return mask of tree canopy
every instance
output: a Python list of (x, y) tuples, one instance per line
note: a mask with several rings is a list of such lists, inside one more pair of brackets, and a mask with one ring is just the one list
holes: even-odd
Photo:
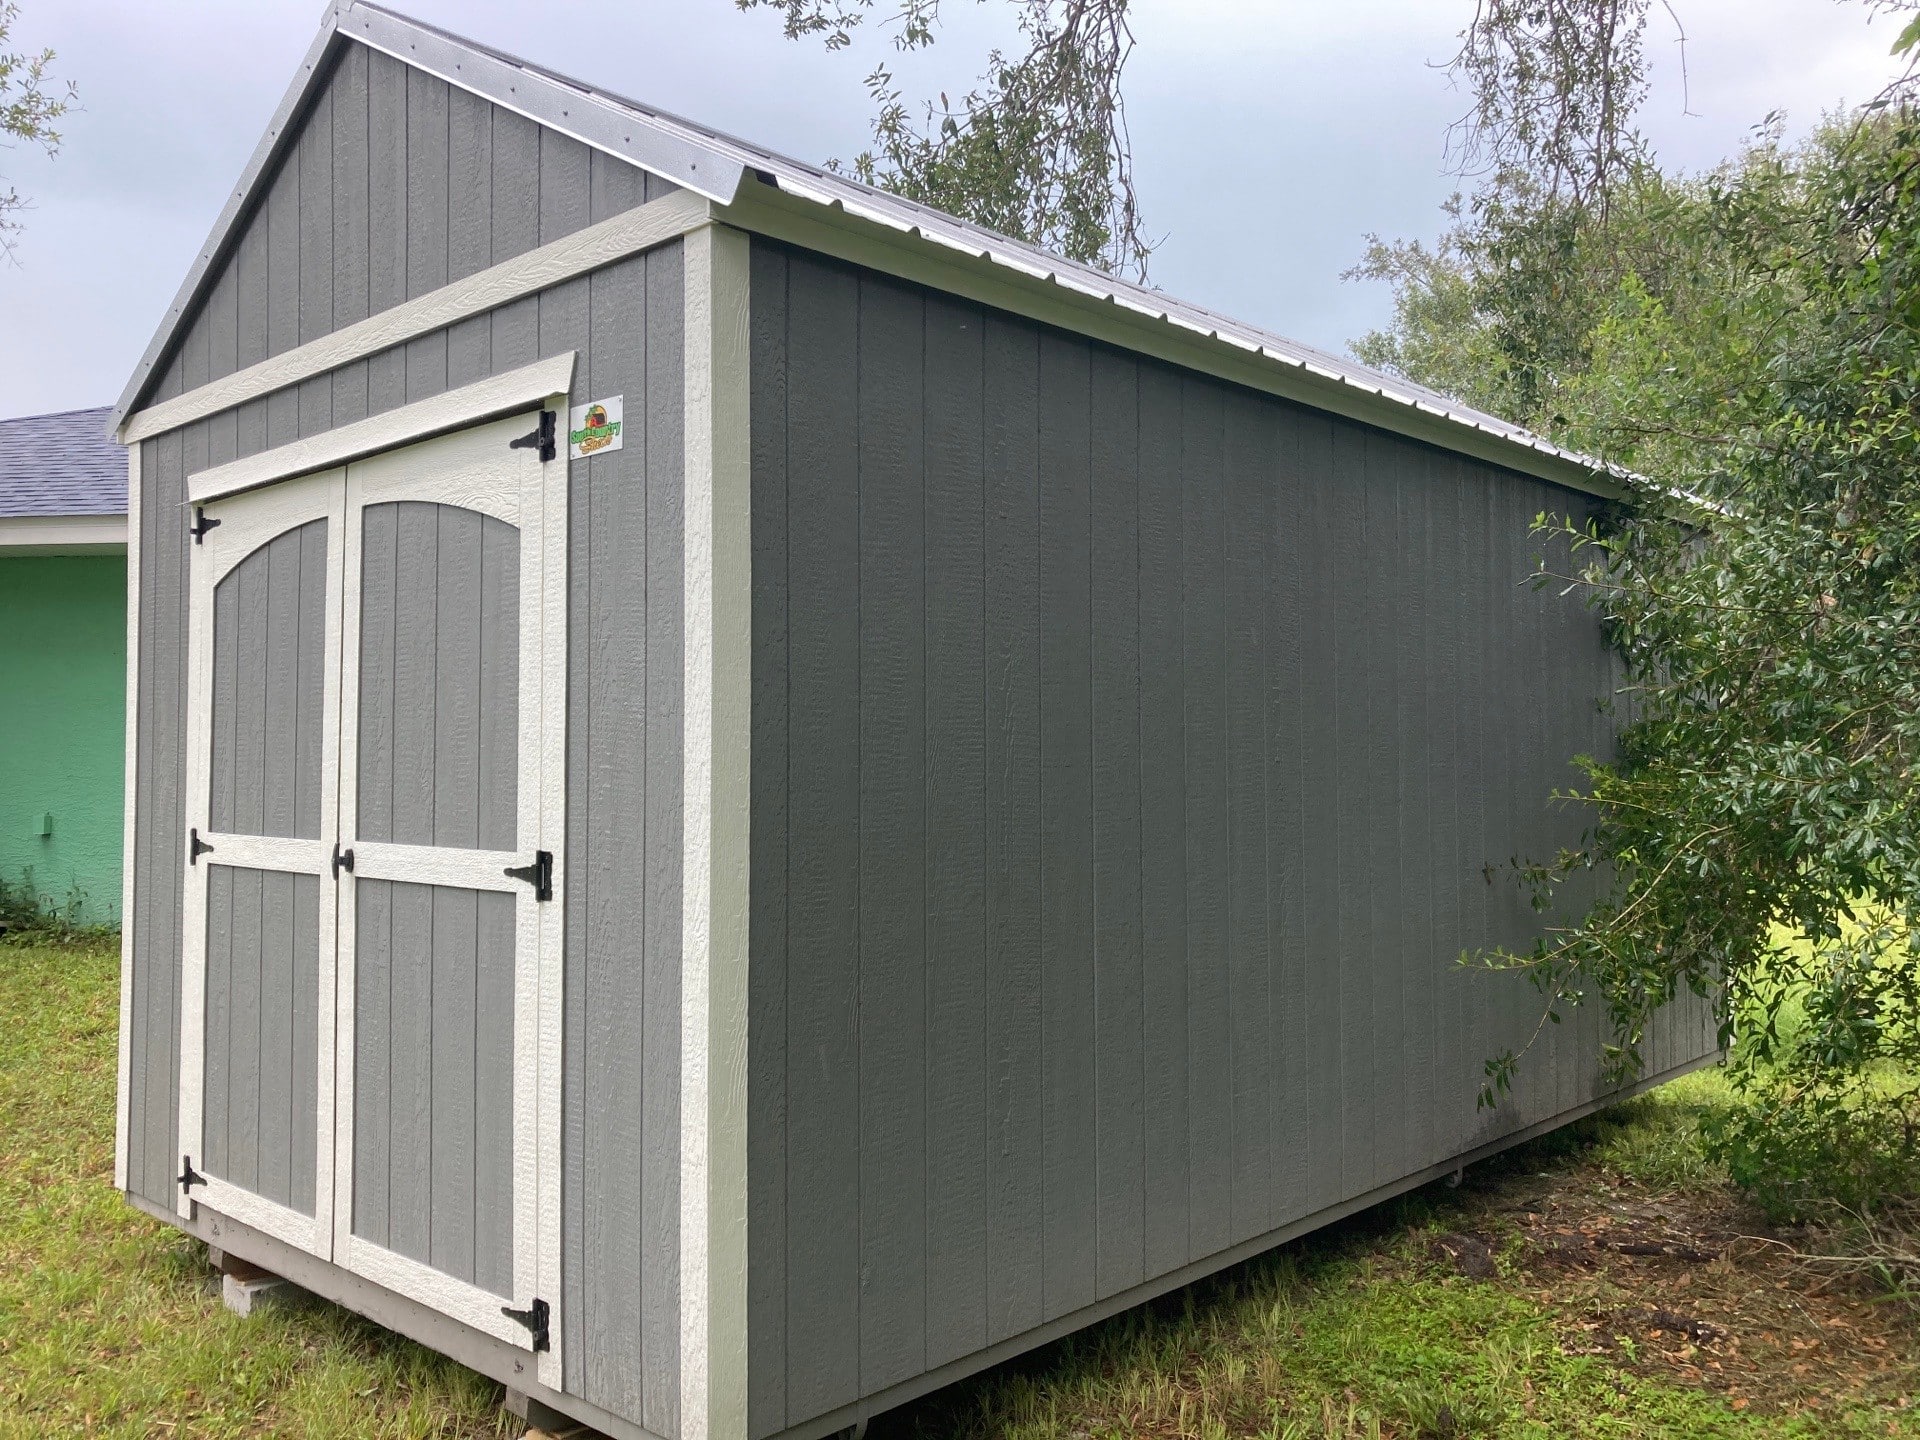
[[(994, 49), (977, 86), (954, 103), (945, 95), (914, 110), (886, 66), (877, 66), (866, 82), (875, 105), (874, 148), (855, 157), (851, 167), (857, 178), (1080, 261), (1145, 278), (1150, 249), (1134, 187), (1122, 78), (1134, 41), (1128, 22), (1129, 0), (1010, 0), (1024, 49), (1012, 55)], [(852, 32), (874, 16), (874, 0), (735, 0), (741, 9), (770, 8), (781, 12), (789, 38), (816, 36), (834, 50), (851, 44)], [(942, 0), (907, 0), (901, 9), (880, 17), (898, 51), (914, 51), (933, 43)]]
[[(1612, 1069), (1631, 1077), (1659, 1008), (1684, 988), (1716, 999), (1738, 1073), (1760, 1099), (1719, 1135), (1736, 1172), (1792, 1209), (1800, 1180), (1859, 1205), (1920, 1169), (1920, 543), (1920, 117), (1904, 74), (1873, 104), (1790, 146), (1771, 116), (1740, 155), (1701, 176), (1665, 173), (1631, 127), (1631, 102), (1642, 90), (1634, 4), (1584, 0), (1494, 5), (1508, 31), (1462, 50), (1477, 101), (1478, 151), (1499, 156), (1436, 245), (1371, 243), (1357, 273), (1395, 286), (1394, 321), (1354, 345), (1360, 357), (1498, 412), (1630, 471), (1634, 502), (1597, 524), (1544, 513), (1537, 584), (1583, 588), (1600, 608), (1626, 666), (1618, 753), (1580, 759), (1587, 783), (1568, 797), (1593, 817), (1585, 844), (1563, 855), (1522, 857), (1515, 868), (1552, 924), (1531, 950), (1474, 957), (1531, 974), (1543, 994), (1543, 1024), (1578, 1002), (1603, 1004), (1613, 1025)], [(1565, 42), (1538, 42), (1534, 22), (1596, 9), (1622, 12), (1614, 66), (1550, 67), (1528, 57), (1575, 54)], [(1535, 83), (1586, 92), (1555, 106), (1516, 99)], [(1521, 1055), (1489, 1060), (1489, 1099), (1510, 1081)], [(1512, 120), (1517, 107), (1554, 116), (1552, 123)], [(1920, 21), (1901, 32), (1900, 54), (1920, 40)], [(1575, 904), (1599, 875), (1599, 902)]]

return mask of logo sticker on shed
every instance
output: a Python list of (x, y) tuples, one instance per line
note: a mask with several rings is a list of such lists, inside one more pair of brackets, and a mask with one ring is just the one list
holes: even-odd
[(570, 458), (581, 458), (622, 449), (623, 396), (615, 396), (570, 408), (568, 440)]

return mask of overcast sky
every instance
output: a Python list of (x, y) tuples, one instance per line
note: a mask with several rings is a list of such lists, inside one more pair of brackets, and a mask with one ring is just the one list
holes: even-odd
[[(1433, 236), (1453, 182), (1443, 168), (1443, 134), (1464, 103), (1440, 69), (1473, 0), (1136, 0), (1137, 50), (1127, 77), (1139, 185), (1150, 230), (1162, 238), (1151, 272), (1161, 289), (1334, 351), (1387, 317), (1385, 289), (1340, 280), (1369, 234)], [(83, 111), (69, 117), (60, 158), (0, 150), (0, 173), (35, 201), (13, 266), (0, 264), (0, 417), (107, 403), (116, 398), (312, 39), (320, 7), (314, 0), (26, 0), (10, 48), (56, 47), (58, 75), (78, 82)], [(867, 136), (863, 77), (883, 51), (870, 43), (830, 56), (816, 42), (787, 43), (772, 12), (741, 13), (723, 0), (389, 0), (421, 18), (810, 161), (856, 154)], [(1861, 0), (1672, 0), (1687, 28), (1688, 100), (1684, 107), (1673, 29), (1658, 5), (1649, 44), (1658, 68), (1644, 123), (1667, 164), (1699, 169), (1731, 153), (1772, 108), (1799, 134), (1835, 105), (1869, 99), (1889, 75), (1893, 23), (1870, 24)], [(963, 90), (1006, 23), (1003, 0), (946, 0), (952, 16), (933, 55), (898, 69), (905, 82)]]

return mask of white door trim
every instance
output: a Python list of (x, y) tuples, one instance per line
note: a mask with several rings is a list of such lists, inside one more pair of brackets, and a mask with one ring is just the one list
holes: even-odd
[[(564, 594), (566, 547), (564, 499), (554, 529), (552, 493), (568, 483), (564, 450), (543, 463), (534, 449), (511, 450), (507, 442), (532, 428), (536, 416), (523, 413), (476, 424), (352, 463), (346, 469), (342, 677), (341, 692), (339, 825), (342, 845), (352, 850), (355, 863), (340, 885), (336, 1143), (340, 1157), (333, 1210), (335, 1263), (518, 1346), (531, 1347), (529, 1330), (504, 1315), (503, 1306), (526, 1310), (537, 1296), (550, 1306), (549, 1349), (538, 1358), (539, 1375), (560, 1374), (559, 1290), (547, 1287), (542, 1256), (559, 1252), (560, 1209), (556, 1195), (546, 1203), (543, 1188), (560, 1167), (560, 1127), (541, 1124), (548, 1076), (556, 1087), (561, 1067), (558, 987), (553, 985), (553, 1015), (546, 1015), (548, 971), (559, 973), (562, 901), (557, 885), (550, 901), (538, 902), (528, 882), (505, 875), (506, 867), (528, 864), (540, 848), (557, 852), (554, 813), (564, 814), (564, 739), (557, 769), (548, 763), (548, 731), (565, 725), (565, 631), (553, 637), (546, 618), (555, 568)], [(500, 1297), (358, 1236), (353, 1231), (355, 944), (358, 883), (377, 879), (515, 893), (513, 1295)], [(494, 851), (364, 840), (358, 837), (360, 591), (362, 517), (367, 506), (397, 501), (425, 501), (469, 508), (513, 524), (520, 534), (519, 774), (517, 832), (524, 840), (519, 851)], [(491, 456), (522, 456), (511, 480), (475, 481), (457, 459), (457, 445)], [(568, 396), (561, 392), (539, 398), (564, 419)]]
[(190, 501), (200, 502), (371, 456), (505, 414), (541, 406), (549, 397), (569, 390), (576, 352), (566, 351), (525, 366), (368, 417), (363, 420), (192, 474), (186, 483)]
[[(179, 1154), (200, 1157), (195, 1169), (204, 1170), (207, 891), (210, 872), (215, 864), (319, 874), (337, 838), (339, 669), (343, 552), (343, 487), (339, 471), (310, 475), (267, 492), (214, 506), (219, 523), (190, 548), (187, 679), (189, 696), (184, 809), (187, 826), (216, 849), (183, 866)], [(321, 743), (320, 837), (313, 839), (231, 835), (210, 838), (213, 597), (218, 582), (258, 547), (294, 527), (322, 517), (328, 521)], [(310, 1218), (213, 1177), (199, 1195), (182, 1187), (175, 1200), (177, 1212), (190, 1218), (197, 1202), (327, 1258), (332, 1231), (334, 1086), (335, 908), (323, 890), (317, 907), (316, 1110), (315, 1213)], [(189, 836), (176, 837), (185, 862)]]

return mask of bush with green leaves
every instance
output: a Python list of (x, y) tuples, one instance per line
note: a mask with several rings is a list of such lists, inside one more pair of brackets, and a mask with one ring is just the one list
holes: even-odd
[[(1913, 1079), (1920, 1073), (1920, 404), (1920, 115), (1897, 87), (1878, 104), (1789, 148), (1772, 122), (1741, 157), (1704, 176), (1667, 175), (1640, 146), (1623, 146), (1603, 203), (1540, 186), (1523, 163), (1462, 207), (1439, 248), (1375, 245), (1361, 270), (1396, 283), (1395, 324), (1356, 346), (1365, 357), (1502, 411), (1622, 468), (1629, 501), (1596, 522), (1543, 513), (1538, 584), (1587, 591), (1625, 662), (1617, 752), (1581, 759), (1586, 782), (1571, 796), (1592, 818), (1583, 844), (1518, 866), (1551, 925), (1532, 949), (1474, 957), (1533, 976), (1549, 1018), (1583, 1002), (1604, 1006), (1614, 1036), (1606, 1059), (1619, 1079), (1640, 1073), (1642, 1047), (1661, 1007), (1685, 990), (1715, 999), (1745, 1099), (1708, 1137), (1733, 1174), (1781, 1214), (1821, 1202), (1862, 1209), (1916, 1188)], [(1509, 1084), (1522, 1055), (1490, 1058), (1488, 1099)]]

